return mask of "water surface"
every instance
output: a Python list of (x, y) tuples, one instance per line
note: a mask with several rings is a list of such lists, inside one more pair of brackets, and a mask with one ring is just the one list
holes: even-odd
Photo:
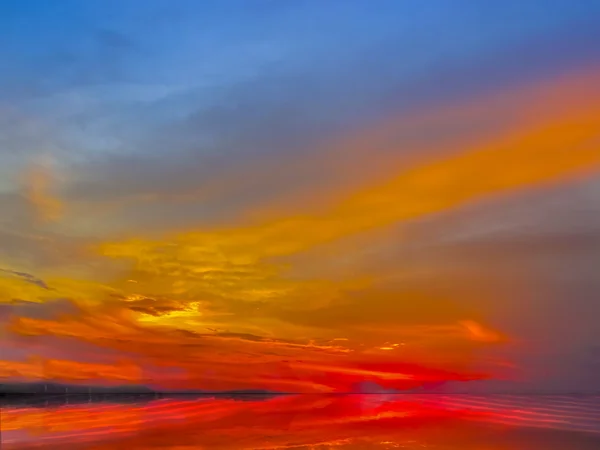
[(130, 397), (120, 400), (114, 397), (100, 401), (82, 398), (56, 397), (46, 402), (12, 402), (4, 405), (2, 413), (2, 445), (3, 450), (46, 449), (62, 448), (75, 450), (144, 449), (182, 450), (187, 449), (385, 449), (498, 450), (589, 450), (600, 448), (600, 396), (426, 395), (365, 395), (287, 395), (281, 396), (195, 397), (173, 396), (164, 398)]

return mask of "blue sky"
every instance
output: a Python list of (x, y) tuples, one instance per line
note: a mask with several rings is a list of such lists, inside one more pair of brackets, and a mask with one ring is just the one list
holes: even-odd
[(175, 3), (153, 0), (141, 7), (138, 1), (88, 1), (66, 0), (52, 3), (41, 1), (2, 1), (0, 55), (6, 68), (0, 72), (0, 98), (6, 106), (0, 125), (5, 130), (0, 153), (5, 171), (18, 170), (23, 158), (14, 156), (49, 147), (66, 164), (99, 163), (124, 167), (123, 157), (131, 154), (135, 164), (149, 164), (149, 158), (161, 165), (179, 161), (189, 168), (189, 159), (207, 158), (224, 165), (272, 154), (298, 151), (364, 122), (373, 121), (394, 111), (471, 95), (596, 58), (600, 35), (594, 27), (600, 8), (596, 1), (539, 1), (515, 2), (435, 1), (429, 2), (380, 0), (374, 5), (365, 1), (179, 1)]
[[(0, 204), (0, 245), (7, 256), (0, 260), (1, 273), (30, 273), (38, 280), (50, 269), (114, 274), (100, 260), (87, 260), (86, 245), (98, 240), (145, 233), (158, 235), (201, 226), (228, 226), (271, 203), (293, 212), (302, 202), (288, 199), (300, 191), (325, 200), (332, 186), (352, 180), (362, 181), (384, 169), (392, 155), (402, 161), (419, 156), (420, 148), (444, 148), (455, 139), (473, 140), (502, 129), (535, 106), (524, 100), (521, 106), (453, 116), (434, 113), (418, 127), (400, 124), (396, 144), (366, 149), (360, 157), (351, 152), (321, 152), (329, 143), (346, 137), (349, 148), (363, 130), (398, 116), (410, 124), (411, 117), (493, 95), (505, 95), (526, 86), (525, 92), (560, 74), (584, 72), (600, 63), (600, 2), (593, 0), (529, 0), (523, 1), (423, 0), (177, 0), (4, 0), (0, 2)], [(547, 286), (549, 302), (559, 311), (540, 328), (547, 337), (565, 314), (590, 317), (589, 301), (600, 289), (590, 270), (597, 258), (600, 217), (596, 206), (599, 188), (592, 182), (542, 200), (534, 195), (476, 213), (416, 221), (424, 238), (416, 243), (416, 253), (433, 265), (458, 259), (475, 272), (484, 266), (481, 283), (516, 276), (506, 259), (524, 263), (524, 279)], [(66, 207), (68, 220), (39, 224), (25, 192), (30, 168), (43, 165), (42, 191), (47, 182)], [(510, 317), (507, 306), (503, 325), (518, 333), (528, 333), (528, 319)], [(573, 336), (573, 345), (584, 347), (598, 337), (590, 330)], [(373, 244), (373, 252), (381, 251), (394, 264), (386, 241)], [(569, 292), (579, 292), (578, 309), (569, 310)], [(529, 319), (543, 301), (530, 297)], [(516, 309), (524, 292), (510, 293)], [(521, 225), (537, 232), (522, 236)], [(497, 255), (498, 260), (481, 262), (489, 254)], [(443, 233), (452, 235), (446, 248)]]
[[(364, 1), (180, 1), (176, 2), (148, 1), (141, 7), (139, 1), (25, 1), (3, 1), (0, 22), (3, 31), (0, 52), (6, 68), (0, 76), (4, 88), (0, 95), (25, 110), (41, 108), (49, 121), (58, 120), (67, 138), (77, 138), (77, 146), (88, 148), (117, 147), (132, 151), (146, 124), (184, 121), (186, 116), (215, 108), (227, 111), (235, 108), (276, 109), (302, 98), (305, 108), (318, 115), (318, 126), (298, 110), (294, 121), (312, 132), (328, 131), (382, 111), (381, 100), (393, 96), (393, 107), (427, 98), (434, 87), (436, 98), (462, 87), (455, 81), (436, 88), (448, 72), (462, 72), (460, 78), (478, 86), (487, 82), (479, 71), (501, 72), (493, 82), (500, 83), (520, 72), (525, 72), (578, 55), (584, 57), (596, 52), (594, 22), (600, 12), (600, 5), (593, 1), (538, 1), (516, 2), (434, 1), (430, 2), (381, 0), (374, 4)], [(64, 124), (59, 117), (79, 116), (79, 122)], [(422, 79), (431, 79), (429, 84), (418, 86)], [(122, 137), (118, 140), (111, 136), (116, 130)]]

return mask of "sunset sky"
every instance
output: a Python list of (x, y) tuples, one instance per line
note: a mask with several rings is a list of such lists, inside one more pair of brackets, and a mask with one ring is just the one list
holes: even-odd
[(252, 388), (291, 392), (348, 391), (368, 381), (392, 390), (449, 380), (460, 381), (460, 389), (501, 389), (600, 390), (600, 265), (600, 2), (594, 0), (516, 1), (431, 0), (164, 1), (160, 0), (2, 0), (0, 10), (0, 381), (36, 380), (93, 384), (143, 384), (160, 387), (220, 390)]

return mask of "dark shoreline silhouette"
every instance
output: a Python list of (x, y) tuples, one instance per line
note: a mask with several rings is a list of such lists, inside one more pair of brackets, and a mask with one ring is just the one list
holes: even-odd
[(191, 398), (227, 398), (239, 400), (262, 400), (284, 394), (260, 390), (236, 390), (216, 392), (206, 391), (178, 390), (160, 391), (144, 386), (101, 386), (77, 385), (54, 383), (10, 383), (0, 385), (0, 405), (6, 406), (10, 405), (49, 406), (68, 404), (105, 402), (129, 403), (146, 402), (168, 397)]
[[(256, 389), (217, 391), (185, 389), (156, 389), (143, 385), (115, 385), (109, 386), (59, 383), (32, 382), (28, 383), (0, 383), (0, 396), (65, 395), (144, 395), (152, 396), (157, 395), (169, 396), (174, 395), (206, 395), (210, 396), (225, 395), (253, 395), (262, 396), (295, 395), (300, 394), (295, 392), (281, 392)], [(303, 395), (401, 395), (409, 394), (456, 395), (508, 395), (531, 396), (600, 396), (600, 391), (567, 392), (534, 390), (520, 391), (515, 390), (497, 391), (471, 391), (467, 390), (461, 391), (456, 390), (448, 391), (424, 387), (406, 390), (390, 390), (375, 388), (364, 389), (358, 386), (356, 390), (340, 392), (318, 393), (303, 393)]]
[[(175, 393), (198, 394), (214, 394), (216, 391), (196, 390), (158, 390), (142, 385), (125, 385), (111, 386), (89, 385), (54, 383), (47, 383), (37, 382), (35, 383), (8, 383), (0, 384), (0, 394), (21, 394), (25, 395), (38, 394), (99, 394), (170, 394)], [(230, 390), (221, 392), (230, 393), (267, 394), (276, 394), (275, 392), (263, 390)]]

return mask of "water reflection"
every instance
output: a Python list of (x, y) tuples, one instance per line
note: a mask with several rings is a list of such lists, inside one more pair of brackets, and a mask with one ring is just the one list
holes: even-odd
[(22, 399), (5, 402), (2, 409), (2, 449), (50, 449), (60, 448), (77, 450), (142, 449), (344, 449), (374, 449), (517, 450), (590, 450), (600, 448), (600, 396), (528, 396), (404, 395), (297, 395), (293, 396), (182, 397), (154, 398), (147, 396), (88, 398), (84, 396)]

